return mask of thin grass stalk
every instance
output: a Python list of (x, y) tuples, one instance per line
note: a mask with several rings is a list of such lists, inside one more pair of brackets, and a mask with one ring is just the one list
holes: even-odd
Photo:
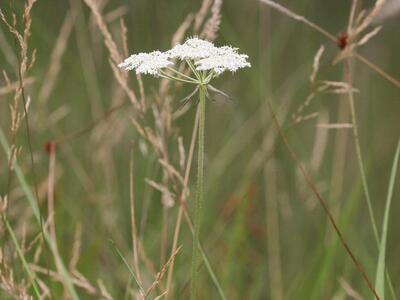
[(161, 231), (160, 243), (160, 267), (162, 267), (166, 262), (166, 258), (168, 239), (168, 231), (169, 220), (168, 222), (169, 216), (169, 211), (168, 213), (169, 208), (167, 206), (163, 205), (162, 210), (162, 219), (160, 231)]
[(204, 158), (204, 137), (205, 127), (206, 91), (204, 86), (200, 86), (199, 93), (199, 111), (200, 109), (199, 118), (198, 145), (198, 155), (197, 178), (197, 188), (194, 206), (194, 233), (193, 240), (191, 282), (191, 300), (195, 300), (197, 293), (197, 287), (199, 259), (199, 251), (198, 246), (200, 243), (200, 229), (202, 212), (203, 202), (203, 196)]
[[(261, 2), (271, 7), (277, 11), (295, 20), (303, 23), (326, 37), (333, 42), (337, 44), (337, 38), (332, 34), (321, 27), (315, 23), (307, 19), (303, 16), (297, 14), (283, 6), (271, 0), (258, 0)], [(380, 68), (372, 63), (367, 59), (361, 55), (357, 53), (352, 53), (353, 56), (362, 62), (369, 67), (378, 74), (396, 86), (400, 88), (400, 81), (384, 71)]]
[(378, 74), (397, 87), (400, 88), (400, 81), (388, 74), (379, 67), (371, 62), (361, 55), (357, 53), (354, 53), (353, 56), (357, 59), (363, 63)]
[[(184, 207), (186, 199), (185, 194), (186, 196), (186, 191), (188, 183), (191, 166), (193, 160), (193, 156), (194, 148), (198, 130), (199, 116), (199, 107), (196, 112), (196, 115), (194, 123), (191, 142), (189, 150), (189, 155), (187, 160), (184, 180), (184, 184), (179, 200), (179, 208), (175, 226), (172, 249), (171, 253), (175, 253), (177, 248), (180, 230), (181, 225), (182, 221)], [(166, 294), (167, 299), (171, 299), (172, 293), (171, 288), (172, 280), (172, 276), (174, 265), (175, 260), (173, 260), (169, 266), (167, 277), (167, 287), (166, 285), (167, 296)]]
[[(214, 272), (207, 256), (200, 242), (199, 241), (198, 246), (198, 247), (204, 263), (213, 283), (214, 283), (215, 286), (218, 292), (219, 297), (223, 300), (227, 300), (227, 299), (217, 278)], [(194, 235), (194, 227), (189, 215), (189, 214), (185, 206), (184, 207), (184, 216), (187, 223), (191, 233), (193, 237)]]
[(366, 284), (374, 296), (375, 300), (381, 300), (369, 278), (368, 275), (363, 267), (357, 259), (350, 248), (336, 222), (326, 202), (322, 197), (320, 193), (313, 180), (300, 160), (290, 144), (273, 110), (272, 105), (270, 101), (268, 101), (269, 106), (271, 115), (276, 128), (286, 147), (290, 154), (291, 158), (301, 173), (307, 184), (310, 189), (318, 200), (331, 224), (341, 243), (344, 248), (351, 259), (354, 265), (364, 280)]
[(134, 269), (137, 275), (137, 278), (140, 284), (143, 285), (142, 281), (143, 282), (139, 266), (138, 249), (138, 240), (136, 223), (135, 208), (134, 184), (134, 177), (133, 173), (134, 167), (134, 150), (132, 146), (129, 172), (129, 176), (130, 204), (131, 229), (132, 248), (133, 254), (133, 263)]
[[(362, 184), (367, 202), (368, 210), (371, 221), (376, 242), (379, 252), (379, 256), (381, 255), (381, 248), (382, 242), (379, 237), (371, 201), (368, 186), (365, 169), (363, 163), (358, 131), (355, 107), (353, 90), (349, 89), (350, 114), (351, 114), (353, 132), (356, 148), (357, 158), (360, 170), (362, 180)], [(392, 77), (375, 65), (357, 53), (353, 53), (353, 56), (365, 64), (384, 78), (391, 82), (398, 87), (400, 87), (400, 82)], [(351, 57), (345, 60), (345, 74), (346, 80), (350, 87), (352, 87), (352, 78)], [(353, 25), (354, 14), (357, 4), (357, 0), (353, 0), (351, 11), (348, 24), (348, 32), (350, 32)], [(393, 299), (397, 299), (388, 270), (383, 267), (391, 293)], [(378, 294), (384, 299), (384, 294), (381, 289), (377, 289)], [(379, 266), (379, 258), (378, 259), (378, 268)], [(377, 288), (376, 283), (374, 288)]]
[[(354, 95), (351, 89), (349, 89), (348, 97), (349, 97), (350, 110), (353, 133), (356, 150), (356, 154), (359, 167), (361, 175), (362, 183), (363, 188), (367, 204), (368, 212), (372, 227), (375, 241), (377, 246), (378, 250), (380, 249), (380, 239), (376, 224), (377, 224), (374, 214), (368, 186), (367, 178), (363, 161), (360, 143), (359, 136), (356, 114), (354, 99)], [(345, 61), (345, 72), (347, 83), (352, 87), (351, 63), (350, 58)], [(397, 297), (393, 287), (393, 284), (388, 271), (386, 268), (386, 276), (390, 291), (393, 299), (397, 299)]]
[[(302, 16), (298, 15), (290, 10), (271, 0), (258, 0), (261, 2), (273, 8), (279, 12), (293, 19), (301, 22), (307, 25), (320, 33), (332, 41), (337, 43), (337, 38), (333, 35), (314, 23)], [(371, 62), (358, 53), (351, 53), (354, 57), (366, 65), (378, 74), (393, 84), (397, 87), (400, 87), (400, 81), (393, 77)], [(391, 292), (394, 299), (397, 299), (390, 278), (388, 271), (386, 269), (386, 275)], [(377, 229), (376, 231), (376, 222), (373, 221), (375, 225), (373, 223), (374, 231), (374, 235), (379, 248), (379, 239)], [(366, 178), (364, 168), (365, 167), (361, 166), (362, 170), (362, 177), (363, 185), (365, 188)], [(372, 208), (369, 204), (368, 209), (371, 217)], [(360, 152), (359, 148), (356, 144), (357, 152), (361, 154), (361, 150)], [(357, 130), (356, 126), (353, 126), (353, 131), (356, 132)], [(349, 104), (354, 107), (354, 100)], [(352, 119), (355, 115), (352, 111)], [(350, 91), (351, 97), (354, 97)], [(367, 190), (368, 194), (369, 199), (369, 193)], [(358, 140), (358, 133), (357, 138)]]
[[(17, 54), (17, 59), (19, 64), (18, 71), (20, 85), (21, 95), (23, 106), (25, 125), (26, 132), (29, 152), (30, 159), (31, 169), (33, 180), (34, 191), (37, 203), (39, 200), (39, 196), (37, 180), (36, 171), (33, 153), (32, 140), (31, 135), (29, 118), (28, 109), (28, 104), (27, 100), (25, 96), (25, 91), (23, 83), (23, 74), (21, 69), (22, 67), (19, 56)], [(42, 237), (45, 239), (44, 231), (44, 227), (42, 215), (43, 215), (39, 206), (38, 207), (39, 219), (39, 223)], [(52, 247), (47, 245), (44, 247), (45, 251), (45, 259), (48, 271), (50, 267), (49, 256), (49, 251), (48, 247)], [(53, 290), (51, 287), (51, 295), (53, 295)], [(55, 246), (56, 244), (55, 240), (54, 242)], [(49, 276), (49, 270), (48, 273)]]
[[(371, 201), (365, 170), (362, 155), (360, 143), (359, 136), (355, 107), (354, 99), (354, 95), (351, 89), (349, 89), (348, 97), (350, 106), (350, 110), (353, 133), (356, 150), (356, 154), (359, 167), (361, 175), (362, 183), (366, 199), (368, 210), (369, 215), (371, 222), (372, 227), (375, 240), (379, 243), (379, 237)], [(350, 58), (345, 62), (345, 74), (347, 83), (352, 87), (351, 64)]]
[[(216, 289), (221, 300), (225, 300), (227, 299), (213, 269), (206, 254), (199, 240), (199, 242), (197, 245), (198, 248), (202, 257), (202, 259), (209, 275)], [(182, 209), (183, 215), (191, 233), (194, 237), (194, 226), (190, 216), (187, 209), (185, 201), (180, 203)], [(188, 166), (187, 172), (185, 176), (186, 184), (187, 184), (189, 177), (190, 165)], [(189, 157), (193, 156), (194, 147), (194, 143), (192, 140), (192, 144), (190, 152)], [(198, 111), (196, 115), (196, 119), (195, 123), (199, 126), (198, 122), (200, 112), (198, 107)], [(195, 135), (192, 135), (193, 140), (195, 140)], [(188, 162), (191, 162), (192, 158), (189, 158)], [(198, 126), (193, 129), (197, 131)]]
[[(52, 252), (56, 264), (59, 268), (60, 274), (65, 281), (65, 284), (72, 299), (75, 300), (80, 300), (73, 283), (71, 277), (66, 268), (59, 254), (54, 252), (54, 247), (53, 242), (50, 235), (48, 231), (45, 227), (42, 227), (44, 239)], [(30, 205), (34, 215), (39, 225), (44, 223), (42, 219), (41, 221), (41, 216), (39, 208), (34, 195), (26, 180), (25, 176), (22, 171), (17, 161), (15, 161), (14, 165), (14, 169), (18, 179), (21, 187)], [(8, 144), (7, 140), (1, 128), (0, 129), (0, 142), (3, 148), (4, 152), (8, 155), (10, 155), (10, 148)]]
[(114, 241), (110, 239), (109, 241), (111, 245), (126, 267), (129, 272), (130, 275), (134, 280), (139, 288), (139, 291), (141, 299), (146, 299), (146, 293), (144, 288), (138, 279), (137, 275), (133, 269), (131, 267), (121, 252), (116, 245)]
[(11, 237), (15, 247), (17, 253), (20, 258), (24, 268), (28, 275), (29, 280), (31, 283), (35, 293), (37, 299), (41, 299), (42, 298), (40, 294), (39, 290), (34, 273), (33, 274), (31, 270), (28, 263), (25, 258), (14, 232), (11, 226), (5, 216), (3, 214), (3, 222), (5, 225)]
[(280, 300), (284, 299), (282, 277), (280, 235), (279, 213), (277, 192), (277, 179), (276, 181), (277, 173), (277, 166), (273, 158), (265, 164), (264, 171), (264, 177), (266, 190), (265, 195), (266, 216), (267, 239), (267, 255), (268, 273), (270, 277), (270, 295), (272, 300)]
[(385, 264), (386, 248), (389, 217), (395, 182), (396, 175), (399, 162), (400, 150), (400, 139), (399, 139), (394, 158), (391, 173), (389, 184), (388, 192), (386, 202), (384, 216), (382, 224), (382, 232), (379, 249), (379, 254), (376, 275), (375, 287), (377, 291), (381, 296), (382, 300), (385, 299)]

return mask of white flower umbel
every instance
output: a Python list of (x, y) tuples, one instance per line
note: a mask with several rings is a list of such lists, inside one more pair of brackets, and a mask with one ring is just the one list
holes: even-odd
[(223, 46), (225, 47), (218, 48), (215, 54), (195, 61), (196, 70), (201, 71), (214, 71), (218, 75), (228, 70), (228, 71), (235, 72), (239, 69), (252, 66), (247, 60), (248, 56), (244, 54), (239, 54), (237, 48), (233, 48), (229, 46)]
[(185, 44), (179, 44), (175, 46), (167, 52), (171, 58), (178, 58), (182, 60), (190, 59), (191, 60), (195, 60), (212, 56), (216, 53), (218, 48), (214, 46), (214, 44), (208, 41), (197, 38), (193, 38), (186, 40)]
[[(126, 70), (135, 70), (137, 74), (147, 74), (155, 76), (159, 76), (167, 79), (200, 85), (206, 85), (215, 77), (226, 71), (236, 72), (237, 70), (242, 68), (251, 67), (247, 55), (238, 53), (238, 49), (228, 46), (217, 47), (211, 42), (194, 37), (186, 40), (185, 43), (176, 45), (171, 49), (165, 52), (156, 51), (149, 53), (141, 53), (132, 55), (118, 66)], [(177, 59), (186, 62), (190, 68), (194, 76), (193, 78), (180, 72), (171, 66), (175, 65), (170, 59)]]
[(169, 55), (165, 53), (158, 51), (154, 51), (150, 53), (141, 53), (132, 55), (117, 66), (126, 70), (136, 70), (136, 74), (148, 74), (156, 76), (160, 74), (161, 69), (163, 69), (173, 65), (174, 63), (169, 60)]
[[(133, 55), (117, 66), (127, 70), (136, 70), (136, 73), (157, 76), (170, 80), (193, 84), (196, 86), (194, 90), (189, 96), (184, 99), (185, 103), (197, 93), (199, 94), (199, 100), (198, 111), (199, 115), (198, 132), (198, 151), (196, 196), (194, 200), (194, 228), (191, 277), (191, 300), (196, 299), (197, 281), (197, 274), (200, 266), (199, 261), (200, 256), (199, 249), (199, 238), (203, 201), (204, 157), (205, 116), (206, 106), (206, 99), (209, 90), (225, 95), (224, 93), (211, 86), (210, 83), (215, 77), (226, 71), (236, 72), (239, 69), (251, 66), (247, 55), (238, 53), (238, 49), (229, 46), (217, 47), (212, 43), (198, 38), (189, 38), (185, 43), (177, 45), (166, 52), (157, 51), (149, 53), (141, 53)], [(183, 61), (190, 69), (193, 75), (188, 75), (181, 72), (174, 68), (174, 64), (171, 60)], [(210, 267), (206, 256), (202, 255), (206, 266)], [(214, 281), (219, 291), (221, 290), (218, 284)], [(172, 255), (177, 250), (172, 248)], [(181, 205), (180, 210), (184, 209)]]

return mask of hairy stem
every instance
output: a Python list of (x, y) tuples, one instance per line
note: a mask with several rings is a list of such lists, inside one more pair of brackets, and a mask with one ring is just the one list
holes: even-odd
[(199, 248), (198, 250), (199, 241), (201, 220), (203, 201), (203, 188), (204, 166), (204, 142), (205, 120), (205, 111), (206, 91), (204, 86), (200, 86), (199, 93), (199, 108), (200, 112), (199, 119), (198, 144), (198, 158), (197, 181), (197, 188), (194, 206), (194, 229), (193, 246), (192, 255), (191, 298), (192, 300), (196, 300), (197, 284), (197, 278), (199, 262)]

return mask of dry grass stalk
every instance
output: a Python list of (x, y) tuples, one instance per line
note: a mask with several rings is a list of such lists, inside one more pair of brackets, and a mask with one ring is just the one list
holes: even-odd
[[(158, 161), (165, 170), (169, 173), (169, 177), (175, 177), (182, 185), (184, 182), (184, 180), (181, 173), (176, 169), (167, 161), (164, 159), (160, 158)], [(179, 146), (178, 147), (179, 149)]]
[[(6, 85), (2, 87), (0, 87), (0, 96), (4, 96), (6, 95), (14, 92), (19, 88), (20, 84), (19, 82), (7, 82), (6, 80)], [(26, 77), (24, 81), (24, 87), (27, 87), (35, 82), (35, 79), (32, 77)]]
[(166, 195), (169, 197), (163, 197), (162, 199), (164, 200), (163, 203), (164, 206), (171, 207), (174, 205), (175, 200), (174, 200), (176, 197), (174, 193), (170, 191), (170, 189), (165, 185), (161, 183), (158, 183), (154, 181), (147, 178), (145, 180), (147, 184), (148, 184), (152, 187), (160, 192), (163, 196)]
[(280, 237), (279, 220), (277, 184), (277, 167), (276, 163), (273, 159), (269, 159), (264, 168), (264, 175), (266, 191), (265, 193), (266, 213), (267, 242), (268, 258), (268, 267), (270, 282), (269, 286), (271, 293), (271, 299), (281, 300), (284, 299), (283, 292), (282, 270), (281, 263)]
[[(194, 18), (194, 16), (191, 12), (191, 14), (188, 14), (185, 19), (178, 28), (175, 32), (172, 38), (171, 42), (171, 46), (174, 46), (182, 41), (186, 35), (186, 34), (192, 23)], [(209, 0), (205, 0), (203, 3), (208, 1)], [(196, 24), (195, 27), (196, 29)]]
[[(175, 250), (175, 251), (170, 257), (166, 263), (157, 274), (155, 279), (151, 286), (150, 286), (146, 292), (145, 298), (151, 294), (151, 293), (154, 289), (161, 281), (165, 274), (169, 265), (175, 260), (176, 256), (180, 250), (182, 248), (180, 247)], [(166, 292), (162, 293), (165, 294)]]
[(336, 37), (328, 32), (324, 29), (312, 22), (303, 16), (297, 14), (283, 6), (271, 0), (258, 0), (263, 3), (264, 3), (285, 15), (293, 19), (303, 23), (321, 33), (333, 41), (336, 42)]
[(12, 23), (9, 22), (1, 9), (0, 10), (0, 18), (6, 26), (9, 31), (15, 38), (20, 49), (20, 55), (18, 69), (19, 81), (19, 85), (15, 91), (14, 100), (10, 106), (11, 120), (11, 129), (12, 139), (11, 145), (14, 144), (16, 134), (21, 122), (28, 107), (28, 103), (24, 104), (27, 106), (23, 109), (23, 113), (19, 112), (20, 107), (19, 105), (24, 86), (24, 84), (27, 72), (32, 68), (35, 61), (35, 52), (34, 50), (29, 58), (28, 52), (28, 41), (29, 39), (32, 21), (30, 16), (32, 8), (36, 0), (28, 0), (25, 6), (24, 12), (22, 17), (23, 19), (24, 26), (21, 34), (16, 28), (16, 15), (13, 15), (13, 19)]
[(79, 261), (81, 252), (81, 243), (82, 231), (82, 227), (80, 223), (78, 223), (76, 227), (73, 244), (72, 247), (72, 253), (71, 258), (69, 264), (69, 269), (71, 272), (76, 270), (77, 269), (77, 265)]
[(49, 97), (54, 87), (61, 69), (61, 61), (66, 49), (69, 38), (72, 30), (73, 24), (73, 19), (72, 14), (68, 12), (63, 22), (62, 26), (60, 30), (52, 52), (50, 58), (50, 62), (49, 67), (44, 77), (42, 85), (39, 92), (38, 99), (39, 103), (44, 104)]
[(185, 149), (183, 143), (183, 139), (182, 137), (178, 137), (178, 142), (179, 158), (179, 162), (180, 170), (183, 171), (185, 166), (186, 156)]
[(303, 121), (311, 119), (317, 117), (318, 115), (317, 113), (313, 113), (305, 115), (303, 113), (306, 108), (310, 106), (313, 100), (319, 95), (324, 93), (337, 94), (346, 94), (350, 91), (354, 92), (359, 92), (358, 89), (351, 87), (348, 83), (340, 81), (321, 80), (316, 83), (314, 90), (309, 94), (305, 100), (297, 109), (292, 115), (292, 125), (300, 123)]
[[(379, 67), (368, 60), (361, 55), (353, 51), (354, 49), (354, 45), (352, 42), (348, 46), (348, 41), (355, 41), (355, 36), (363, 30), (371, 23), (370, 16), (375, 16), (379, 11), (382, 7), (384, 0), (377, 0), (377, 1), (373, 9), (369, 14), (361, 12), (362, 16), (357, 17), (363, 25), (358, 26), (356, 30), (352, 29), (351, 34), (347, 33), (344, 37), (344, 44), (339, 46), (343, 49), (337, 56), (334, 60), (334, 64), (350, 56), (354, 57), (362, 62), (372, 70), (396, 86), (400, 88), (400, 81), (395, 78), (383, 70)], [(278, 11), (293, 19), (303, 23), (320, 33), (335, 43), (338, 44), (342, 43), (338, 38), (321, 27), (302, 16), (295, 13), (283, 6), (271, 0), (258, 0), (263, 3), (264, 3)], [(367, 24), (365, 28), (363, 27)]]
[(353, 128), (353, 124), (351, 123), (342, 123), (332, 124), (318, 123), (316, 126), (316, 127), (326, 129), (348, 129)]
[(139, 265), (139, 251), (138, 242), (139, 238), (138, 238), (136, 222), (135, 204), (134, 181), (134, 177), (133, 173), (134, 169), (134, 151), (132, 146), (132, 149), (130, 159), (129, 177), (130, 201), (130, 208), (131, 230), (132, 247), (133, 255), (133, 269), (137, 277), (138, 283), (143, 287), (143, 281), (142, 276)]
[(313, 119), (318, 118), (319, 114), (318, 112), (315, 112), (304, 115), (301, 115), (294, 118), (292, 123), (291, 124), (292, 126), (300, 123), (306, 121)]
[(69, 0), (71, 14), (73, 15), (74, 23), (75, 38), (77, 43), (79, 56), (81, 64), (86, 67), (82, 68), (85, 84), (88, 93), (91, 112), (92, 117), (95, 118), (99, 116), (103, 111), (101, 101), (100, 86), (92, 49), (89, 41), (90, 39), (87, 32), (87, 26), (81, 0)]
[(209, 9), (212, 3), (212, 0), (203, 0), (200, 8), (196, 14), (195, 17), (194, 27), (194, 31), (197, 32), (199, 31), (209, 11)]
[(322, 197), (318, 189), (310, 175), (303, 164), (298, 157), (291, 146), (276, 117), (274, 113), (270, 103), (270, 110), (272, 118), (277, 130), (290, 154), (291, 158), (302, 175), (308, 186), (318, 200), (335, 232), (337, 235), (342, 245), (351, 259), (354, 265), (362, 277), (369, 289), (377, 300), (381, 299), (380, 298), (375, 289), (368, 275), (363, 267), (354, 255), (348, 244), (345, 239), (340, 229), (338, 228), (337, 223), (325, 201)]
[(3, 252), (0, 247), (0, 285), (2, 290), (11, 297), (15, 299), (24, 300), (33, 300), (33, 297), (28, 294), (29, 287), (23, 280), (20, 282), (16, 282), (13, 270), (9, 265)]
[(122, 46), (123, 54), (124, 57), (128, 57), (129, 55), (128, 44), (128, 40), (127, 33), (128, 35), (128, 30), (126, 26), (125, 22), (123, 18), (120, 18), (120, 37)]
[(310, 82), (313, 83), (314, 83), (316, 77), (319, 70), (320, 65), (320, 61), (325, 49), (326, 48), (322, 45), (321, 45), (314, 57), (313, 64), (312, 72), (310, 76)]
[[(28, 40), (30, 35), (31, 25), (32, 24), (31, 13), (32, 8), (36, 0), (28, 0), (25, 6), (24, 12), (22, 17), (24, 26), (22, 33), (19, 32), (16, 28), (16, 17), (17, 16), (13, 15), (13, 23), (8, 22), (2, 10), (0, 8), (0, 17), (8, 29), (14, 36), (18, 42), (21, 51), (20, 58), (19, 69), (21, 77), (23, 78), (28, 69), (29, 64), (30, 65), (28, 57)], [(32, 61), (33, 56), (31, 56)]]
[(368, 26), (370, 26), (373, 21), (383, 7), (386, 2), (386, 0), (376, 0), (375, 4), (371, 10), (362, 19), (360, 23), (357, 27), (352, 29), (349, 33), (351, 37), (355, 37), (365, 30)]
[(102, 296), (105, 300), (113, 300), (113, 298), (107, 290), (102, 280), (98, 279), (97, 282), (100, 292)]
[[(317, 174), (323, 164), (329, 139), (328, 131), (317, 127), (314, 140), (314, 144), (311, 156), (310, 157), (310, 167), (314, 174)], [(321, 112), (320, 111), (317, 123), (319, 124), (324, 123), (329, 123), (329, 113), (325, 110)]]
[[(128, 57), (129, 56), (128, 43), (128, 30), (125, 23), (123, 19), (121, 17), (120, 22), (120, 32), (124, 57)], [(139, 88), (140, 100), (141, 105), (143, 110), (146, 111), (147, 107), (146, 106), (146, 101), (144, 89), (143, 82), (141, 75), (142, 74), (136, 74), (136, 78), (138, 83)]]
[(129, 9), (127, 5), (121, 5), (108, 13), (104, 15), (104, 19), (107, 24), (114, 22), (115, 20), (122, 19), (122, 17), (126, 15), (129, 11)]
[(55, 212), (54, 207), (54, 190), (55, 182), (56, 160), (56, 146), (53, 142), (49, 142), (49, 167), (47, 185), (47, 189), (48, 211), (48, 217), (49, 229), (50, 235), (54, 243), (55, 247), (57, 247), (56, 229), (55, 227), (54, 216)]
[(108, 29), (105, 21), (100, 13), (98, 4), (95, 1), (91, 0), (84, 0), (87, 6), (90, 8), (99, 30), (103, 36), (104, 42), (105, 45), (108, 50), (113, 63), (117, 64), (121, 62), (123, 57), (122, 56), (118, 50), (117, 46), (114, 41)]
[[(82, 274), (75, 270), (72, 274), (71, 278), (72, 282), (75, 286), (80, 288), (85, 291), (88, 295), (93, 296), (103, 296), (103, 293), (100, 288), (98, 288), (91, 283), (90, 282), (87, 278), (85, 278)], [(51, 279), (57, 282), (63, 283), (63, 279), (61, 275), (57, 272), (50, 270), (49, 270), (38, 265), (31, 265), (32, 270), (37, 273), (45, 275), (50, 276)], [(69, 296), (64, 296), (67, 297)]]
[(18, 64), (17, 59), (16, 57), (13, 49), (8, 42), (2, 30), (0, 30), (0, 48), (1, 52), (4, 56), (6, 61), (7, 61), (10, 66), (14, 66)]
[(214, 2), (211, 8), (211, 16), (206, 22), (204, 26), (203, 30), (200, 35), (201, 37), (211, 41), (215, 40), (217, 37), (217, 33), (218, 33), (221, 21), (221, 10), (223, 2), (223, 0), (214, 0)]
[[(183, 213), (184, 211), (184, 207), (187, 195), (187, 190), (192, 161), (193, 161), (194, 148), (198, 130), (199, 120), (199, 108), (197, 111), (194, 123), (191, 140), (185, 172), (184, 179), (184, 183), (182, 191), (180, 195), (179, 202), (180, 206), (179, 207), (178, 213), (175, 225), (172, 248), (171, 253), (175, 252), (178, 246), (178, 242)], [(166, 289), (167, 295), (172, 295), (171, 287), (172, 283), (172, 276), (174, 264), (174, 261), (172, 261), (169, 268), (167, 278), (167, 285)]]
[(341, 286), (345, 292), (347, 296), (351, 298), (351, 299), (358, 300), (362, 300), (364, 299), (349, 283), (342, 278), (340, 278), (339, 281)]
[(347, 28), (347, 32), (350, 32), (352, 28), (354, 25), (354, 21), (356, 17), (356, 11), (358, 3), (358, 0), (352, 0), (352, 3), (350, 11), (348, 23)]
[[(29, 56), (29, 50), (28, 43), (30, 35), (32, 22), (31, 13), (35, 0), (28, 0), (25, 4), (22, 20), (23, 26), (20, 33), (17, 28), (17, 16), (12, 13), (12, 20), (10, 23), (0, 8), (0, 18), (5, 26), (15, 39), (15, 47), (14, 51), (19, 53), (17, 61), (18, 65), (16, 66), (17, 70), (19, 84), (15, 89), (13, 100), (9, 105), (11, 120), (10, 128), (11, 132), (10, 151), (7, 164), (8, 166), (7, 187), (3, 198), (7, 200), (10, 198), (11, 184), (13, 174), (15, 159), (16, 161), (20, 148), (16, 144), (17, 133), (20, 127), (22, 119), (26, 119), (26, 127), (28, 136), (32, 167), (33, 169), (33, 156), (30, 141), (30, 134), (27, 114), (31, 100), (31, 97), (25, 97), (25, 81), (27, 74), (33, 66), (35, 62), (35, 50), (33, 50)], [(34, 287), (36, 295), (39, 293), (36, 281), (24, 257), (25, 239), (23, 232), (23, 248), (17, 252), (21, 259), (30, 282)], [(1, 214), (4, 223), (10, 236), (14, 234), (8, 222), (8, 209)], [(28, 292), (24, 293), (21, 286), (18, 293), (21, 299), (31, 299)], [(7, 85), (10, 89), (12, 85), (5, 71), (2, 72)], [(12, 274), (10, 276), (2, 278), (7, 284), (7, 278), (11, 284)], [(18, 242), (15, 246), (19, 249)], [(21, 110), (21, 98), (23, 104)], [(14, 286), (10, 285), (7, 287), (11, 288)], [(36, 196), (38, 201), (37, 192), (36, 188)]]
[(376, 27), (371, 31), (363, 36), (357, 43), (357, 45), (358, 47), (363, 45), (367, 43), (372, 38), (378, 34), (382, 28), (382, 26), (377, 26), (379, 27)]
[(400, 1), (396, 0), (389, 0), (391, 1), (387, 1), (387, 2), (376, 16), (373, 21), (373, 24), (381, 23), (385, 21), (385, 20), (395, 16), (399, 14), (400, 10)]
[(99, 30), (103, 37), (104, 44), (108, 50), (109, 56), (109, 62), (115, 77), (117, 81), (121, 86), (126, 93), (129, 99), (136, 109), (141, 110), (141, 106), (138, 101), (135, 93), (129, 86), (127, 82), (128, 78), (127, 74), (118, 69), (115, 65), (121, 62), (123, 57), (118, 50), (116, 43), (115, 43), (104, 19), (99, 10), (99, 6), (95, 1), (91, 0), (85, 0), (86, 5), (90, 8), (97, 26)]

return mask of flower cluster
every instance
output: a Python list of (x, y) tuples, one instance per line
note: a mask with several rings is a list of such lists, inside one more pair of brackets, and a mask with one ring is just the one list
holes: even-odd
[(117, 66), (126, 70), (134, 70), (135, 68), (137, 74), (144, 74), (157, 75), (162, 69), (174, 64), (169, 60), (169, 55), (165, 53), (158, 51), (154, 51), (150, 53), (141, 53), (132, 55)]
[(200, 59), (195, 62), (196, 69), (200, 71), (206, 71), (211, 70), (219, 75), (227, 70), (235, 73), (238, 69), (251, 66), (247, 60), (248, 56), (244, 54), (239, 54), (237, 48), (233, 48), (229, 46), (224, 46), (216, 49), (214, 54)]
[(141, 53), (132, 55), (117, 66), (126, 70), (136, 70), (136, 74), (149, 74), (155, 76), (167, 77), (169, 79), (180, 79), (167, 74), (164, 69), (177, 73), (177, 71), (170, 67), (174, 65), (172, 60), (176, 59), (187, 62), (190, 67), (197, 77), (199, 71), (211, 71), (205, 78), (209, 80), (213, 77), (217, 76), (226, 71), (236, 72), (239, 69), (251, 66), (248, 60), (248, 56), (244, 54), (239, 54), (238, 49), (228, 46), (216, 47), (213, 43), (197, 38), (190, 38), (185, 43), (176, 45), (171, 49), (165, 52), (156, 51), (149, 53)]

